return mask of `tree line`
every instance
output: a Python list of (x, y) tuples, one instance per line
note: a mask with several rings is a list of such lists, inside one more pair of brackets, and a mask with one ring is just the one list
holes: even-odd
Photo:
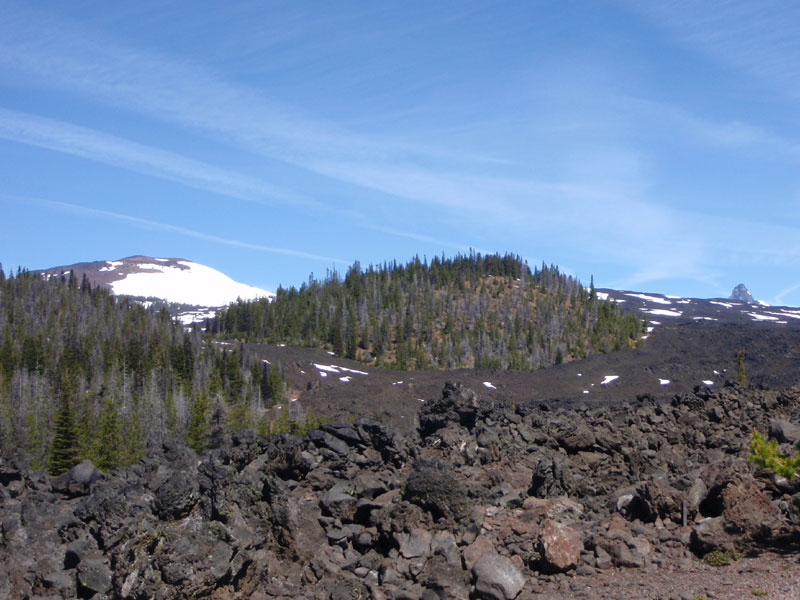
[(612, 303), (598, 300), (592, 284), (588, 290), (575, 279), (546, 264), (531, 270), (519, 256), (471, 253), (450, 258), (414, 259), (403, 265), (392, 262), (363, 269), (357, 261), (342, 275), (332, 270), (320, 281), (312, 276), (298, 288), (279, 289), (274, 300), (239, 301), (220, 311), (205, 325), (217, 337), (327, 349), (338, 355), (372, 364), (400, 369), (477, 367), (522, 370), (532, 370), (594, 354), (635, 346), (644, 328), (641, 320)]

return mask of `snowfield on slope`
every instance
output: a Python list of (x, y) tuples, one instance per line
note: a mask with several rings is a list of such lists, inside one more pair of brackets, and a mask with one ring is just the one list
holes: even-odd
[(180, 261), (175, 265), (161, 265), (150, 263), (142, 263), (139, 267), (147, 271), (128, 274), (124, 279), (110, 283), (114, 294), (147, 297), (156, 297), (172, 302), (203, 306), (223, 306), (236, 301), (237, 297), (245, 300), (275, 296), (272, 292), (237, 282), (219, 271), (210, 267), (189, 261)]

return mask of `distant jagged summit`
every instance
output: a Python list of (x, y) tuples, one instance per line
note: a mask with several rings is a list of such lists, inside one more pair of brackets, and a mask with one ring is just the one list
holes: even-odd
[(756, 304), (758, 303), (743, 283), (739, 283), (733, 290), (729, 298), (729, 299), (737, 301), (744, 302), (751, 304)]

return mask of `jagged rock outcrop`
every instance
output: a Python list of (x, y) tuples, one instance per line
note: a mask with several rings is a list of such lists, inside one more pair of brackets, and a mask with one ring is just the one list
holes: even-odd
[(757, 302), (743, 283), (740, 283), (733, 289), (729, 299), (733, 300), (752, 304), (756, 304)]
[(325, 427), (306, 436), (236, 434), (228, 446), (199, 455), (182, 446), (166, 445), (130, 468), (104, 474), (86, 461), (58, 478), (24, 470), (8, 457), (0, 457), (0, 597), (97, 598), (380, 598), (434, 599), (461, 598), (520, 599), (548, 593), (571, 594), (570, 579), (616, 568), (641, 569), (680, 563), (711, 550), (784, 541), (796, 532), (791, 499), (800, 488), (746, 462), (750, 430), (757, 428), (792, 441), (800, 409), (798, 388), (780, 393), (729, 386), (715, 390), (705, 388), (663, 402), (646, 396), (618, 406), (524, 403), (511, 407), (483, 401), (474, 391), (449, 383), (440, 397), (423, 404), (417, 433), (403, 437), (370, 418)]

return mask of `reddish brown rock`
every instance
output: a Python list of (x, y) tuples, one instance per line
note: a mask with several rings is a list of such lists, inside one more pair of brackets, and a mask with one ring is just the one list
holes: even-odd
[(583, 546), (581, 534), (573, 528), (550, 519), (545, 521), (540, 540), (545, 570), (561, 572), (574, 568), (578, 563)]

